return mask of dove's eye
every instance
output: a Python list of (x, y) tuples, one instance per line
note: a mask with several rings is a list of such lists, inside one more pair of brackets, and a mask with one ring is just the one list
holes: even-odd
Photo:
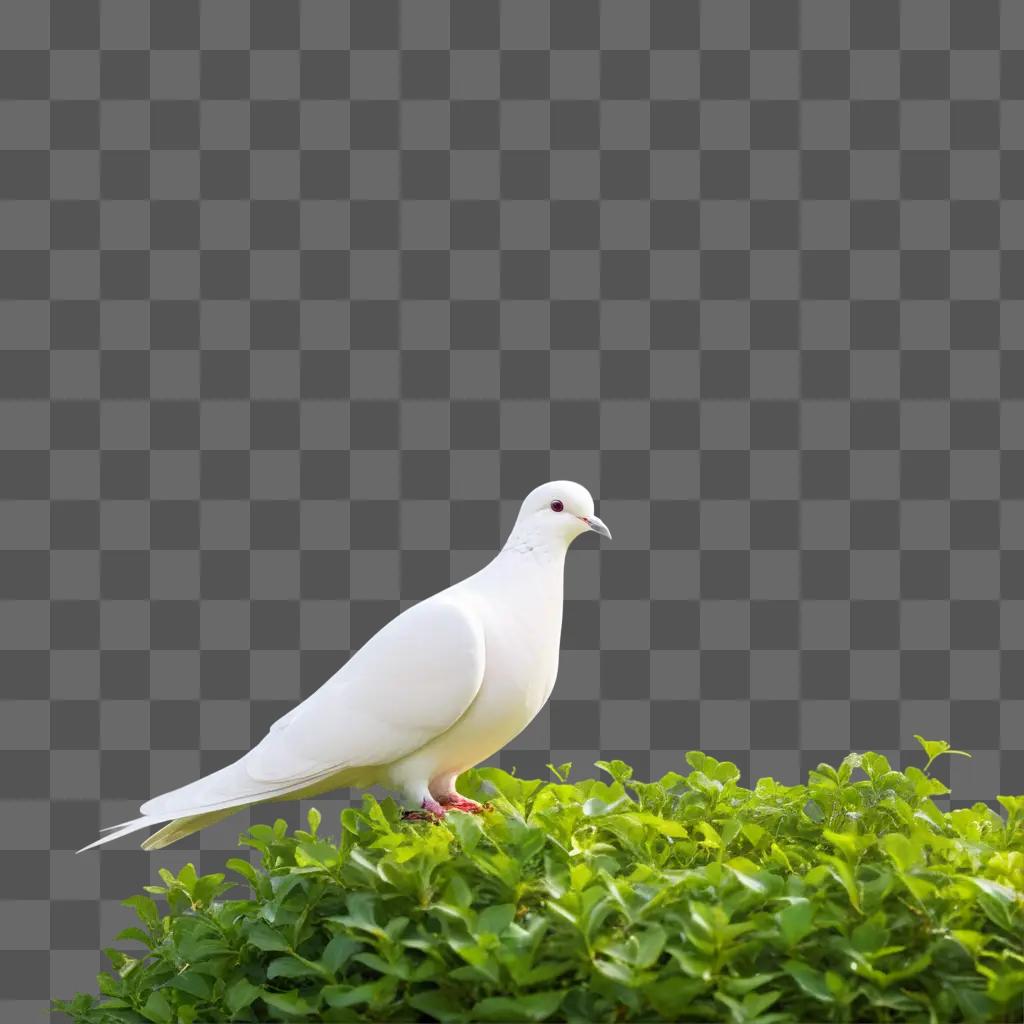
[(563, 502), (557, 499), (552, 501), (550, 506), (551, 510), (555, 512), (559, 512), (563, 511), (564, 507)]

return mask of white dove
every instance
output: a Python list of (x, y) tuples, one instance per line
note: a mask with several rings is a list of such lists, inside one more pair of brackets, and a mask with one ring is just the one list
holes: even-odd
[(548, 700), (556, 680), (563, 605), (563, 569), (568, 546), (588, 529), (610, 538), (610, 531), (594, 513), (594, 501), (585, 487), (567, 480), (538, 486), (525, 498), (506, 546), (482, 570), (409, 608), (381, 629), (315, 692), (272, 725), (267, 735), (240, 759), (218, 771), (143, 803), (136, 819), (105, 829), (109, 834), (86, 847), (84, 851), (157, 823), (170, 822), (141, 843), (144, 850), (160, 849), (248, 806), (270, 800), (305, 798), (344, 786), (381, 785), (401, 793), (414, 808), (407, 816), (438, 819), (450, 808), (476, 812), (482, 807), (454, 790), (457, 775), (497, 752), (525, 728)]

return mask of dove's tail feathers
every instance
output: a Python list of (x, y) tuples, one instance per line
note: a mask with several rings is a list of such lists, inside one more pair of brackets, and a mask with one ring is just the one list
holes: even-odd
[(143, 841), (141, 845), (142, 849), (147, 851), (163, 849), (173, 843), (206, 827), (230, 816), (243, 808), (239, 806), (218, 811), (179, 818), (172, 821)]
[[(161, 849), (176, 841), (229, 816), (242, 809), (246, 805), (241, 805), (221, 810), (178, 818), (172, 821), (142, 842), (141, 847), (145, 850)], [(159, 824), (163, 819), (147, 815), (143, 815), (135, 819), (105, 829), (106, 834), (77, 852), (82, 853), (145, 828), (151, 825)]]
[(247, 771), (247, 755), (237, 761), (183, 786), (153, 798), (140, 806), (140, 812), (155, 821), (169, 821), (202, 814), (237, 808), (289, 796), (312, 786), (325, 784), (330, 788), (335, 784), (331, 780), (339, 774), (340, 765), (288, 778), (266, 780), (255, 778)]
[[(196, 813), (182, 815), (172, 820), (141, 843), (141, 848), (148, 851), (162, 849), (183, 838), (231, 816), (256, 804), (290, 798), (297, 799), (321, 792), (326, 788), (322, 784), (309, 786), (270, 790), (262, 798), (239, 801), (228, 806), (224, 805), (210, 809), (196, 808)], [(136, 820), (154, 824), (167, 819), (150, 817)], [(127, 833), (118, 832), (104, 838), (101, 843)], [(143, 826), (132, 823), (129, 832)], [(336, 784), (331, 780), (330, 789)]]
[(271, 787), (254, 780), (246, 771), (244, 757), (210, 774), (148, 800), (140, 808), (141, 813), (160, 821), (167, 821), (257, 801), (264, 798)]
[(157, 819), (144, 815), (133, 820), (109, 827), (105, 830), (106, 834), (92, 843), (78, 850), (77, 853), (82, 853), (142, 829), (150, 825), (158, 823), (160, 819)]
[[(226, 787), (212, 787), (209, 780), (220, 781), (231, 777), (228, 769), (235, 770), (238, 762), (219, 772), (149, 801), (140, 808), (144, 813), (136, 819), (103, 829), (105, 835), (77, 852), (84, 852), (152, 825), (168, 823), (141, 844), (144, 850), (161, 849), (172, 843), (254, 804), (283, 799), (301, 799), (320, 794), (343, 785), (367, 787), (377, 781), (374, 769), (328, 770), (317, 775), (274, 786), (266, 784), (257, 793), (240, 788), (234, 795), (226, 796)], [(210, 802), (203, 804), (203, 796)], [(198, 802), (189, 804), (190, 799)]]

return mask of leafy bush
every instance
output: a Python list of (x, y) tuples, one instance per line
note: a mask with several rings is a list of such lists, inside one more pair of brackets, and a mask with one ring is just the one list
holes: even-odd
[(462, 775), (463, 793), (492, 801), (494, 809), (478, 817), (453, 811), (442, 824), (402, 821), (395, 801), (363, 797), (363, 808), (342, 811), (340, 843), (319, 835), (320, 813), (311, 810), (308, 830), (288, 834), (285, 822), (252, 827), (241, 841), (261, 853), (261, 869), (237, 858), (226, 865), (252, 888), (252, 898), (224, 899), (234, 885), (219, 874), (198, 877), (191, 864), (147, 891), (166, 900), (166, 916), (147, 894), (129, 898), (142, 924), (117, 936), (145, 946), (142, 952), (107, 951), (115, 972), (98, 976), (102, 1002), (84, 994), (54, 1005), (80, 1022), (331, 1021), (726, 1021), (742, 1024), (817, 1021), (1019, 1021), (1024, 1019), (1024, 797), (999, 797), (1006, 818), (984, 805), (942, 813), (930, 798), (949, 791), (926, 770), (949, 745), (922, 741), (929, 766), (896, 771), (878, 753), (850, 754), (838, 768), (821, 764), (800, 787), (762, 778), (753, 790), (740, 787), (737, 767), (694, 751), (686, 757), (692, 771), (643, 784), (622, 761), (598, 762), (611, 781), (565, 782), (570, 766), (552, 767), (558, 781), (523, 780), (489, 767)]

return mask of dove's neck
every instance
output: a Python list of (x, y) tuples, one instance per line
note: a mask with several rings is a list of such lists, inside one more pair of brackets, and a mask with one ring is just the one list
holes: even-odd
[[(565, 557), (568, 545), (562, 538), (548, 535), (517, 523), (505, 545), (477, 577), (474, 587), (492, 599), (488, 605), (501, 608), (504, 623), (502, 636), (518, 636), (525, 647), (534, 650), (539, 646), (553, 656), (552, 667), (556, 666), (563, 609)], [(518, 628), (509, 633), (510, 624), (518, 623)], [(550, 676), (553, 683), (554, 667)]]
[(563, 570), (568, 544), (564, 536), (539, 529), (534, 524), (517, 522), (498, 557), (504, 562), (526, 562), (560, 572)]

